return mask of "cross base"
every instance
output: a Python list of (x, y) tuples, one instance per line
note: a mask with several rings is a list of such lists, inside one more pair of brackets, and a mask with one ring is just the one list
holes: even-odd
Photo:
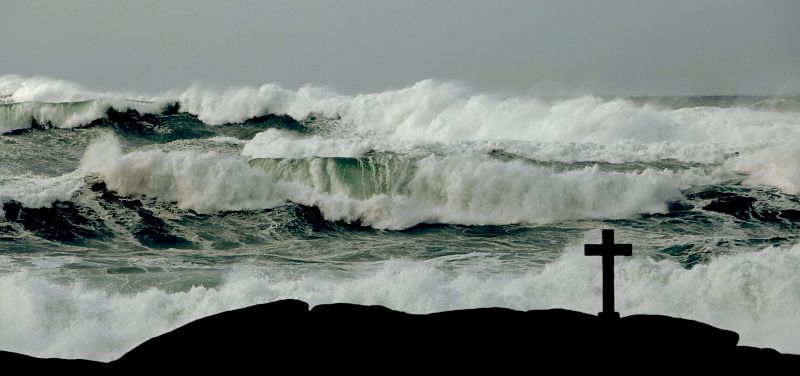
[(598, 317), (602, 319), (617, 319), (621, 318), (619, 313), (615, 311), (610, 311), (612, 312), (600, 312), (598, 313)]

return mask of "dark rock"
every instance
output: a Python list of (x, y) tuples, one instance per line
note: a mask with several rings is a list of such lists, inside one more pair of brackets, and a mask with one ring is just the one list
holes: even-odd
[(38, 208), (27, 208), (16, 202), (11, 201), (4, 203), (3, 208), (5, 212), (6, 220), (20, 223), (25, 229), (45, 239), (65, 242), (89, 238), (98, 238), (106, 236), (109, 232), (102, 220), (98, 220), (91, 209), (83, 208), (71, 202), (65, 201), (56, 201), (50, 207)]
[(793, 222), (800, 222), (800, 210), (786, 209), (787, 210), (782, 210), (779, 215), (780, 218)]
[(293, 212), (295, 216), (296, 220), (289, 223), (285, 226), (293, 231), (297, 231), (302, 229), (315, 232), (344, 230), (353, 231), (374, 231), (371, 227), (363, 225), (360, 221), (347, 222), (343, 221), (330, 221), (325, 218), (319, 207), (296, 204), (293, 208)]
[(167, 142), (179, 139), (186, 139), (208, 137), (214, 134), (194, 115), (179, 112), (179, 106), (173, 103), (165, 105), (160, 113), (141, 113), (133, 109), (128, 109), (121, 111), (111, 108), (106, 112), (105, 117), (92, 122), (87, 126), (98, 126), (111, 127), (129, 137), (137, 137), (159, 142)]
[(306, 227), (310, 227), (311, 230), (317, 232), (326, 229), (330, 224), (324, 217), (324, 216), (318, 207), (296, 204), (293, 209), (294, 214), (297, 219), (298, 223), (289, 223), (287, 227), (297, 228)]
[(176, 115), (180, 113), (180, 103), (178, 102), (171, 102), (173, 103), (168, 103), (163, 106), (162, 115)]
[[(282, 361), (278, 357), (293, 353), (297, 356), (306, 351), (310, 338), (305, 337), (309, 312), (307, 303), (291, 300), (287, 300), (264, 305), (260, 305), (203, 318), (188, 324), (178, 329), (147, 341), (129, 352), (112, 364), (125, 369), (138, 368), (148, 368), (155, 364), (176, 365), (191, 359), (189, 368), (202, 369), (226, 362), (235, 362), (239, 359), (263, 359), (267, 354), (277, 362)], [(234, 368), (241, 366), (233, 364)]]
[(742, 220), (747, 220), (751, 218), (751, 212), (754, 210), (753, 205), (756, 201), (755, 198), (744, 196), (737, 196), (733, 195), (728, 197), (720, 197), (703, 207), (704, 210), (722, 213), (730, 215)]
[(155, 215), (152, 211), (145, 209), (141, 200), (119, 196), (116, 192), (108, 190), (106, 184), (102, 181), (91, 184), (91, 191), (100, 192), (101, 205), (108, 209), (112, 209), (118, 205), (136, 212), (141, 220), (130, 230), (135, 238), (143, 245), (155, 248), (191, 248), (194, 244), (185, 238), (172, 234), (168, 223)]
[[(395, 311), (384, 307), (347, 304), (320, 305), (310, 310), (305, 302), (285, 300), (231, 311), (198, 320), (145, 342), (115, 361), (102, 365), (105, 372), (141, 372), (155, 369), (193, 372), (223, 369), (227, 372), (310, 371), (364, 373), (411, 372), (484, 372), (501, 373), (525, 371), (535, 373), (555, 368), (561, 371), (580, 370), (609, 371), (641, 374), (644, 370), (738, 372), (752, 368), (764, 374), (800, 366), (800, 356), (781, 354), (774, 350), (737, 346), (738, 334), (694, 321), (654, 315), (635, 315), (615, 320), (559, 309), (524, 312), (500, 308), (486, 308), (417, 315)], [(50, 360), (36, 361), (6, 353), (5, 366), (34, 362), (39, 369), (58, 365)], [(70, 366), (97, 367), (95, 362), (76, 363)]]
[(246, 120), (241, 124), (258, 126), (265, 129), (270, 128), (284, 129), (302, 133), (305, 133), (309, 131), (305, 126), (290, 116), (286, 115), (267, 114), (265, 115), (254, 117)]
[[(798, 221), (800, 221), (800, 211), (793, 209), (782, 209), (771, 206), (767, 199), (757, 200), (756, 198), (731, 192), (724, 192), (710, 191), (703, 194), (695, 194), (695, 196), (702, 198), (713, 198), (713, 201), (703, 207), (704, 210), (726, 214), (730, 215), (740, 220), (747, 221), (753, 220), (785, 226), (796, 226)], [(706, 197), (710, 192), (715, 194)]]
[(668, 207), (668, 212), (671, 213), (684, 213), (689, 211), (693, 209), (694, 207), (693, 205), (685, 202), (675, 201), (671, 201), (667, 203)]
[(99, 372), (108, 368), (108, 365), (104, 363), (79, 359), (70, 360), (53, 358), (54, 359), (46, 359), (38, 358), (6, 351), (0, 351), (0, 363), (9, 368), (15, 370), (24, 370), (26, 373), (34, 371), (81, 372), (81, 374)]
[(154, 215), (149, 210), (139, 207), (137, 211), (142, 221), (133, 229), (134, 236), (144, 245), (156, 248), (189, 248), (193, 245), (189, 240), (171, 233), (167, 224), (164, 220)]
[(770, 350), (737, 347), (738, 334), (698, 322), (662, 316), (636, 315), (616, 320), (604, 320), (592, 315), (557, 309), (525, 312), (499, 308), (486, 308), (419, 315), (407, 314), (382, 307), (345, 304), (320, 305), (309, 310), (304, 302), (288, 300), (232, 311), (196, 321), (165, 335), (149, 340), (110, 365), (124, 369), (148, 368), (155, 363), (168, 368), (201, 370), (224, 364), (235, 369), (257, 366), (269, 358), (270, 366), (301, 365), (304, 370), (350, 370), (358, 373), (396, 371), (479, 371), (510, 372), (525, 369), (535, 371), (548, 366), (607, 369), (623, 364), (627, 366), (660, 364), (659, 370), (686, 368), (723, 370), (752, 365), (767, 369), (777, 366), (800, 365), (800, 359)]
[(5, 213), (5, 219), (9, 221), (16, 221), (19, 217), (19, 215), (23, 207), (22, 204), (15, 201), (8, 201), (3, 204), (3, 210)]
[(107, 187), (105, 182), (103, 181), (98, 181), (100, 182), (95, 182), (91, 184), (90, 189), (95, 192), (105, 192), (107, 191)]

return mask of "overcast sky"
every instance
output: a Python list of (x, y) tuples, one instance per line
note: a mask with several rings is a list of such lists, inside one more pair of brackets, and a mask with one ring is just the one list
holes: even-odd
[(426, 78), (462, 81), (480, 90), (519, 93), (544, 91), (555, 94), (579, 91), (606, 94), (800, 93), (800, 1), (646, 1), (376, 1), (70, 1), (0, 0), (0, 74), (43, 75), (72, 80), (100, 89), (154, 92), (198, 82), (226, 85), (258, 85), (272, 81), (290, 89), (309, 83), (326, 85), (344, 93), (369, 92), (405, 86)]

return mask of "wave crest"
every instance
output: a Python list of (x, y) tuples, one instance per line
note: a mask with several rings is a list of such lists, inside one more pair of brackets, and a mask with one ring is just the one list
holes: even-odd
[(638, 172), (603, 171), (596, 166), (562, 172), (517, 161), (504, 162), (478, 155), (439, 157), (431, 156), (417, 160), (404, 157), (347, 159), (255, 160), (248, 164), (239, 158), (212, 153), (150, 150), (123, 154), (116, 138), (106, 136), (88, 148), (82, 162), (83, 171), (99, 173), (110, 189), (127, 195), (142, 194), (177, 203), (179, 207), (204, 212), (269, 208), (290, 201), (319, 208), (327, 220), (359, 221), (375, 228), (402, 229), (421, 223), (481, 224), (549, 223), (570, 219), (593, 218), (624, 218), (642, 213), (665, 212), (668, 201), (681, 199), (680, 188), (712, 182), (714, 178), (697, 171), (680, 172), (649, 170)]
[(124, 195), (144, 195), (153, 196), (168, 202), (176, 202), (180, 208), (193, 210), (203, 213), (237, 210), (270, 208), (285, 202), (285, 194), (273, 192), (277, 186), (268, 176), (253, 169), (240, 159), (212, 152), (200, 153), (192, 151), (178, 151), (166, 152), (159, 150), (136, 151), (123, 155), (118, 139), (107, 134), (88, 147), (81, 163), (81, 170), (86, 173), (98, 173), (105, 182), (108, 188)]

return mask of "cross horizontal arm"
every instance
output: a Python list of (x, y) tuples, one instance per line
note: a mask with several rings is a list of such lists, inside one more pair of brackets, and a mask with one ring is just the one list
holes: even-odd
[(614, 244), (610, 245), (604, 244), (585, 244), (585, 256), (601, 256), (605, 255), (622, 256), (632, 256), (632, 244)]

